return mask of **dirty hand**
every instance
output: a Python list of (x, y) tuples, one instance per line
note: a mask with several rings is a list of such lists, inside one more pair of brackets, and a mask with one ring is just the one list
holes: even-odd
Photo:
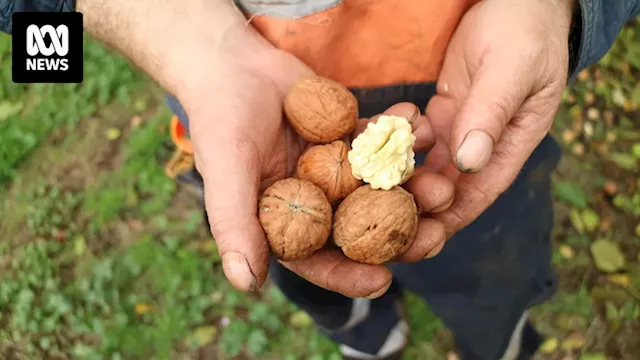
[[(448, 237), (473, 221), (503, 193), (515, 179), (525, 162), (550, 129), (567, 81), (568, 71), (568, 40), (574, 0), (483, 0), (470, 9), (462, 20), (449, 44), (437, 86), (437, 94), (428, 104), (426, 114), (436, 135), (436, 145), (428, 155), (424, 168), (444, 175), (455, 183), (454, 203), (446, 210), (434, 216), (445, 224)], [(420, 181), (419, 175), (411, 181)]]
[[(282, 118), (284, 98), (295, 81), (313, 72), (291, 55), (274, 48), (249, 27), (242, 24), (226, 33), (215, 62), (201, 82), (191, 81), (182, 93), (176, 94), (189, 116), (191, 137), (194, 147), (195, 163), (204, 180), (205, 202), (211, 228), (221, 256), (225, 275), (236, 288), (247, 291), (258, 290), (263, 284), (268, 273), (269, 248), (257, 216), (258, 198), (261, 192), (275, 181), (292, 175), (298, 158), (307, 145)], [(281, 263), (286, 267), (314, 284), (350, 297), (381, 296), (391, 283), (391, 274), (387, 268), (357, 263), (348, 259), (338, 249), (323, 249), (303, 260)], [(435, 208), (452, 199), (453, 187), (447, 179), (441, 176), (433, 175), (424, 179), (425, 188), (449, 189), (447, 194), (422, 191), (418, 199), (423, 207)], [(425, 221), (424, 225), (440, 231), (425, 233), (401, 260), (409, 261), (420, 259), (444, 236), (444, 226)], [(419, 120), (423, 125), (417, 135), (417, 147), (431, 146), (426, 142), (434, 140), (424, 116), (413, 116), (418, 112), (414, 105), (400, 104), (388, 110), (392, 114), (412, 116), (416, 130)]]

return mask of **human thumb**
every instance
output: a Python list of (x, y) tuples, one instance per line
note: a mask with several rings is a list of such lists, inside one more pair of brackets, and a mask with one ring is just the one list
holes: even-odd
[(467, 96), (463, 101), (460, 110), (451, 127), (451, 134), (450, 151), (459, 170), (463, 172), (477, 172), (481, 170), (488, 164), (492, 154), (494, 145), (500, 138), (501, 134), (505, 127), (512, 119), (530, 92), (533, 81), (529, 71), (523, 65), (523, 61), (504, 57), (487, 56), (483, 61), (481, 67), (471, 76), (471, 86)]
[(235, 288), (245, 291), (253, 291), (260, 288), (267, 276), (269, 250), (257, 216), (257, 199), (260, 180), (260, 163), (258, 147), (253, 141), (240, 133), (234, 134), (232, 130), (227, 130), (224, 137), (213, 137), (207, 140), (205, 147), (196, 152), (196, 164), (203, 177), (206, 208), (211, 232), (217, 245), (225, 275)]

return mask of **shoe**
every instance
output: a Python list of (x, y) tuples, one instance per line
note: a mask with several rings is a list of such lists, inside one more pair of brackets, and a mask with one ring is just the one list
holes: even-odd
[(406, 313), (401, 299), (396, 302), (397, 311), (401, 321), (392, 329), (385, 343), (380, 350), (381, 355), (372, 355), (360, 352), (345, 345), (340, 345), (341, 354), (345, 360), (402, 360), (406, 347), (410, 330), (406, 318)]

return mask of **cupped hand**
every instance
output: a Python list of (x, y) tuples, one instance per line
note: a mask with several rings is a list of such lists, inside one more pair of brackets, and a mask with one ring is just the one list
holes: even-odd
[[(442, 174), (455, 183), (454, 203), (446, 210), (433, 216), (445, 224), (448, 237), (473, 221), (499, 197), (512, 183), (528, 158), (547, 133), (559, 106), (568, 75), (568, 39), (574, 1), (483, 0), (468, 11), (459, 25), (449, 45), (437, 86), (437, 94), (428, 104), (426, 114), (436, 136), (436, 144), (425, 161), (424, 170)], [(410, 181), (419, 182), (422, 177), (416, 176)]]
[[(197, 76), (186, 78), (182, 93), (176, 95), (183, 105), (190, 120), (190, 134), (193, 145), (196, 166), (204, 181), (205, 203), (212, 234), (216, 241), (226, 277), (236, 288), (246, 291), (257, 291), (264, 283), (268, 273), (269, 247), (257, 216), (257, 206), (260, 193), (275, 181), (292, 175), (299, 155), (308, 146), (283, 119), (283, 100), (296, 79), (314, 73), (292, 55), (274, 48), (248, 27), (233, 28), (225, 34), (214, 65)], [(350, 297), (376, 297), (385, 292), (391, 281), (391, 274), (386, 267), (361, 264), (348, 259), (337, 249), (323, 249), (304, 260), (282, 263), (286, 267), (314, 284)], [(424, 232), (412, 248), (401, 257), (405, 262), (421, 258), (444, 236), (443, 227), (426, 220), (421, 223), (421, 228), (433, 228), (432, 232)], [(444, 177), (436, 175), (421, 180), (441, 189), (449, 189), (449, 193), (421, 192), (417, 197), (420, 205), (427, 209), (439, 207), (451, 199), (453, 190)], [(401, 104), (388, 111), (401, 115), (409, 112), (418, 138), (417, 145), (427, 147), (433, 137), (424, 116), (419, 116), (415, 105)]]

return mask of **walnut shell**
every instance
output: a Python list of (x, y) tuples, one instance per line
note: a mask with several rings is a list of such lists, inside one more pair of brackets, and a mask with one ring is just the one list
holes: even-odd
[(356, 98), (345, 86), (326, 78), (316, 76), (312, 77), (305, 77), (299, 80), (293, 85), (284, 102), (284, 111), (290, 123), (297, 133), (306, 140), (313, 143), (328, 143), (340, 139), (354, 131), (358, 117), (358, 104)]
[(415, 202), (413, 195), (401, 187), (396, 186), (389, 190), (373, 189), (367, 184), (358, 188), (344, 199), (334, 214), (333, 239), (336, 245), (340, 247), (345, 255), (351, 259), (359, 262), (378, 265), (386, 262), (407, 250), (413, 243), (417, 233), (419, 217), (418, 208)]
[(307, 257), (325, 245), (330, 234), (332, 222), (332, 208), (323, 191), (312, 183), (308, 181), (294, 178), (287, 178), (276, 182), (266, 189), (259, 201), (259, 220), (264, 230), (272, 252), (277, 258), (286, 261), (301, 259)]
[(364, 183), (354, 177), (351, 170), (351, 166), (347, 158), (349, 146), (345, 141), (337, 140), (329, 144), (319, 145), (315, 145), (306, 150), (300, 157), (297, 164), (296, 173), (297, 178), (310, 181), (323, 190), (330, 203), (335, 204), (345, 197)]

